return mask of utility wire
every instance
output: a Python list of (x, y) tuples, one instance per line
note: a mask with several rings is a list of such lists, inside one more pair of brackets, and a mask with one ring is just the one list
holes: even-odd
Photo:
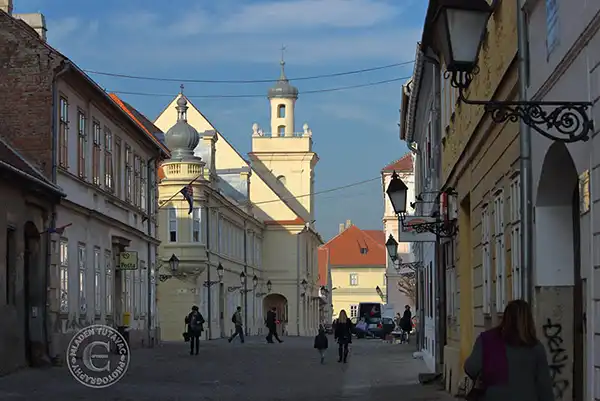
[[(265, 83), (277, 81), (274, 79), (248, 80), (209, 80), (193, 79), (169, 78), (142, 76), (124, 74), (90, 70), (84, 70), (86, 73), (90, 74), (106, 76), (117, 78), (156, 81), (186, 83), (208, 83), (231, 84)], [(305, 80), (309, 80), (343, 76), (357, 74), (385, 69), (407, 65), (415, 62), (413, 60), (404, 62), (356, 70), (334, 73), (310, 76), (292, 78), (288, 78), (288, 80), (298, 81)]]
[[(404, 77), (401, 77), (380, 81), (362, 84), (346, 86), (303, 91), (298, 93), (303, 95), (332, 92), (367, 87), (380, 85), (405, 80), (411, 78), (411, 76)], [(230, 95), (186, 95), (187, 98), (254, 98), (258, 97), (263, 98), (266, 94), (252, 94)], [(107, 90), (107, 92), (123, 95), (148, 96), (153, 97), (173, 97), (173, 94), (159, 93), (134, 92), (126, 91), (113, 91)]]
[[(287, 200), (293, 200), (310, 196), (324, 194), (333, 192), (366, 184), (377, 180), (381, 180), (381, 176), (348, 184), (341, 186), (315, 192), (311, 194), (305, 194), (296, 196), (284, 197), (278, 199), (268, 200), (269, 201), (252, 202), (252, 205), (258, 205), (271, 203), (278, 202), (283, 202)], [(178, 195), (179, 195), (181, 191), (179, 191), (167, 200), (161, 203), (159, 209), (165, 206)], [(229, 207), (224, 205), (225, 206), (211, 207), (213, 209)], [(196, 177), (190, 184), (197, 180), (200, 177)], [(186, 208), (174, 208), (177, 209), (188, 209)]]

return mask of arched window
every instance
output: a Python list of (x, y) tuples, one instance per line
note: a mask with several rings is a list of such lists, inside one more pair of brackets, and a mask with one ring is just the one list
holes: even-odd
[(278, 127), (278, 135), (281, 137), (285, 136), (285, 125), (284, 127), (283, 125)]
[(286, 184), (286, 180), (285, 176), (281, 175), (277, 177), (277, 180), (282, 184), (285, 186)]
[(285, 105), (282, 104), (278, 106), (278, 118), (285, 118), (285, 109), (286, 109)]

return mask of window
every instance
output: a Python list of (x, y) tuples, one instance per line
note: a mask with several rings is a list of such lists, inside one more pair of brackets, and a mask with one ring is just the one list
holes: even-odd
[(125, 274), (125, 307), (127, 312), (133, 312), (133, 288), (132, 275), (132, 271), (126, 271)]
[(355, 305), (350, 305), (350, 318), (357, 318), (358, 316), (358, 305), (354, 304)]
[(105, 127), (104, 136), (104, 145), (105, 159), (104, 163), (105, 167), (105, 180), (104, 184), (106, 189), (111, 192), (115, 191), (114, 190), (113, 173), (113, 157), (112, 153), (113, 149), (113, 142), (112, 133), (109, 129)]
[(101, 154), (102, 150), (101, 145), (101, 127), (99, 122), (95, 121), (93, 123), (93, 145), (92, 162), (92, 166), (93, 184), (100, 186), (101, 184)]
[(504, 233), (504, 203), (502, 190), (500, 191), (494, 199), (494, 219), (495, 259), (496, 281), (496, 312), (503, 312), (506, 305), (506, 275)]
[(94, 249), (94, 261), (93, 259), (94, 267), (94, 310), (96, 315), (100, 315), (102, 310), (101, 305), (102, 301), (101, 292), (101, 252), (100, 248), (96, 247)]
[(433, 264), (434, 263), (430, 262), (428, 268), (428, 278), (429, 276), (428, 285), (428, 305), (429, 309), (428, 312), (428, 316), (433, 317), (434, 315), (434, 287), (433, 276), (434, 278)]
[(142, 211), (147, 211), (147, 193), (146, 195), (147, 189), (147, 166), (144, 160), (140, 160), (140, 207)]
[(133, 191), (133, 156), (132, 151), (130, 146), (126, 144), (125, 147), (125, 199), (128, 203), (132, 201)]
[(520, 206), (520, 178), (518, 174), (513, 179), (510, 186), (510, 209), (511, 223), (511, 266), (512, 288), (512, 293), (513, 299), (520, 299), (522, 296), (522, 277), (523, 272), (520, 268), (521, 233), (520, 215), (521, 211)]
[(559, 1), (557, 0), (545, 0), (546, 12), (546, 37), (547, 55), (549, 56), (559, 43), (559, 17), (558, 5)]
[(446, 299), (447, 313), (448, 317), (456, 317), (458, 310), (456, 303), (458, 293), (456, 272), (454, 264), (454, 250), (453, 248), (454, 242), (450, 240), (442, 245), (444, 265), (444, 268), (446, 272)]
[(351, 273), (349, 277), (350, 285), (351, 286), (357, 286), (358, 284), (358, 274), (354, 273)]
[(86, 117), (85, 113), (79, 109), (78, 114), (78, 173), (79, 177), (84, 178), (86, 177), (86, 167), (87, 153), (86, 149), (87, 139), (87, 132), (86, 128), (87, 124)]
[(111, 315), (113, 311), (113, 294), (114, 290), (113, 271), (113, 266), (112, 255), (110, 250), (105, 250), (105, 278), (106, 306), (106, 314)]
[(282, 137), (285, 136), (285, 125), (284, 127), (283, 125), (278, 127), (278, 136)]
[(122, 180), (123, 174), (122, 155), (121, 151), (122, 149), (121, 144), (121, 140), (119, 137), (115, 137), (115, 146), (114, 150), (115, 162), (115, 171), (117, 171), (115, 178), (115, 192), (118, 197), (121, 197), (123, 185)]
[(360, 249), (360, 253), (364, 255), (366, 255), (368, 252), (368, 248), (361, 247)]
[(201, 209), (199, 208), (194, 208), (192, 212), (192, 231), (191, 236), (192, 242), (201, 242)]
[(60, 311), (62, 313), (69, 313), (69, 296), (68, 292), (69, 286), (69, 270), (68, 247), (68, 240), (64, 238), (60, 240), (60, 268), (59, 266), (60, 274), (60, 295), (59, 293)]
[(86, 279), (86, 267), (87, 263), (86, 256), (86, 248), (85, 244), (79, 242), (78, 247), (78, 260), (79, 282), (79, 302), (80, 314), (86, 314), (87, 310), (87, 302)]
[[(138, 269), (132, 271), (133, 279), (133, 286), (132, 291), (134, 299), (134, 315), (139, 317), (141, 309), (141, 292), (140, 294), (141, 288), (140, 281), (141, 271), (138, 265)], [(141, 260), (140, 263), (141, 265)]]
[(141, 161), (140, 157), (138, 155), (134, 155), (134, 193), (133, 202), (134, 206), (140, 207), (140, 183), (141, 177), (140, 173)]
[(172, 207), (169, 210), (168, 214), (169, 218), (169, 242), (177, 242), (177, 212), (176, 208)]
[(285, 118), (285, 116), (286, 106), (282, 104), (278, 106), (278, 118)]
[(68, 167), (68, 130), (69, 126), (68, 111), (68, 102), (66, 98), (61, 96), (59, 104), (60, 109), (59, 114), (59, 166), (66, 168)]
[(148, 177), (149, 193), (150, 201), (149, 199), (150, 209), (148, 212), (150, 215), (154, 215), (156, 212), (157, 204), (156, 200), (157, 198), (156, 193), (157, 189), (156, 182), (156, 171), (154, 165), (149, 165), (148, 168), (149, 175)]
[(482, 273), (483, 313), (488, 315), (491, 311), (491, 263), (490, 240), (490, 214), (487, 205), (485, 205), (482, 210), (482, 224), (481, 222), (482, 230)]

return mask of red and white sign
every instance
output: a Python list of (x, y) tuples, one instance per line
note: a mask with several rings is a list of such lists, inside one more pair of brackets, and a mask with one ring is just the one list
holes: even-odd
[(404, 220), (404, 224), (401, 228), (401, 232), (399, 237), (398, 242), (434, 242), (436, 239), (434, 233), (427, 232), (419, 233), (411, 227), (413, 225), (436, 222), (436, 218), (425, 216), (406, 216)]

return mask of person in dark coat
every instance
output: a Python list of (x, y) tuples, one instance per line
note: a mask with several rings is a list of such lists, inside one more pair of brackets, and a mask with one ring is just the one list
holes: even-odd
[(280, 343), (284, 342), (279, 338), (276, 330), (277, 326), (276, 307), (272, 307), (267, 313), (265, 324), (269, 331), (266, 339), (268, 343), (274, 343), (273, 337)]
[(203, 331), (203, 325), (205, 321), (203, 317), (199, 311), (198, 307), (194, 305), (191, 312), (186, 316), (185, 321), (187, 325), (187, 331), (189, 335), (190, 341), (190, 355), (194, 354), (198, 355), (199, 349), (199, 339)]
[(341, 310), (335, 328), (334, 333), (334, 337), (337, 341), (339, 345), (339, 357), (338, 362), (347, 363), (347, 359), (349, 351), (349, 345), (352, 341), (352, 337), (353, 325), (351, 321), (347, 316), (346, 310)]
[(320, 358), (321, 364), (324, 364), (325, 352), (328, 347), (328, 339), (325, 333), (325, 328), (321, 325), (320, 325), (318, 334), (315, 338), (314, 343), (314, 348), (318, 350), (320, 354)]
[(410, 333), (412, 330), (412, 314), (409, 305), (405, 305), (405, 310), (403, 316), (400, 320), (400, 327), (403, 332), (406, 333), (406, 342), (409, 343), (409, 337)]

